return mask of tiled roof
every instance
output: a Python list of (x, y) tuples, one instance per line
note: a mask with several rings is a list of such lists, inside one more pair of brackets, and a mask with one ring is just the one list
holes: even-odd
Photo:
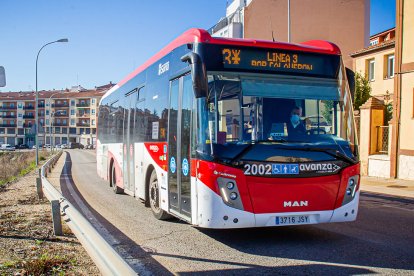
[[(53, 95), (52, 99), (57, 99), (61, 98), (65, 99), (72, 98), (84, 98), (97, 97), (101, 97), (115, 84), (110, 84), (101, 86), (94, 89), (77, 92), (72, 92), (68, 89), (64, 90), (52, 90), (44, 91), (46, 90), (39, 91), (39, 99), (45, 99), (49, 98)], [(24, 101), (35, 100), (35, 94), (34, 90), (29, 92), (0, 92), (0, 101)]]
[(391, 40), (385, 41), (379, 44), (370, 46), (362, 49), (350, 54), (351, 57), (356, 57), (369, 53), (380, 50), (391, 48), (395, 47), (395, 40), (393, 39)]

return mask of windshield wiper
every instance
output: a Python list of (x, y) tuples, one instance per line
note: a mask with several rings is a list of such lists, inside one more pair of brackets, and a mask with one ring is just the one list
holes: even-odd
[(279, 144), (280, 143), (284, 143), (288, 141), (284, 139), (279, 139), (281, 140), (262, 140), (250, 141), (244, 149), (230, 160), (230, 163), (232, 163), (237, 160), (238, 160), (244, 155), (256, 144), (275, 143)]
[(356, 164), (359, 162), (351, 158), (337, 150), (330, 148), (307, 147), (302, 148), (298, 147), (299, 148), (287, 147), (281, 147), (278, 149), (296, 150), (301, 151), (305, 151), (322, 152), (334, 157), (351, 164)]

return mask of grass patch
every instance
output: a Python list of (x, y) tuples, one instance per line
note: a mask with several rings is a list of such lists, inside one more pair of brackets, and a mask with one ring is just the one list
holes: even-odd
[(65, 275), (65, 271), (66, 271), (76, 264), (76, 261), (71, 260), (67, 258), (60, 256), (50, 256), (47, 254), (42, 254), (40, 257), (18, 262), (14, 261), (8, 261), (0, 265), (0, 274), (2, 270), (7, 272), (11, 269), (20, 270), (22, 273), (22, 275)]
[[(32, 171), (36, 169), (35, 152), (2, 152), (0, 155), (0, 186), (13, 181), (17, 179), (17, 177), (23, 176)], [(41, 153), (38, 160), (42, 161), (46, 160), (48, 156), (48, 153)]]

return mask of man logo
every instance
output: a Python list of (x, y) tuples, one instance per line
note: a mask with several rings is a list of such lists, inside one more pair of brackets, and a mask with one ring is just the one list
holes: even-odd
[(284, 201), (284, 205), (285, 209), (287, 207), (307, 207), (308, 205), (308, 201)]

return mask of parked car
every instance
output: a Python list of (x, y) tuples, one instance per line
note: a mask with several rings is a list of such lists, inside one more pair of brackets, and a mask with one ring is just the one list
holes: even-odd
[(29, 146), (25, 144), (19, 144), (21, 145), (17, 145), (16, 148), (17, 149), (29, 149)]
[(0, 149), (6, 151), (15, 151), (15, 147), (9, 144), (2, 144)]
[(72, 149), (83, 149), (84, 147), (85, 146), (81, 144), (76, 142), (72, 142), (70, 143), (69, 144), (69, 148)]
[(51, 148), (51, 145), (49, 144), (45, 144), (44, 143), (43, 148)]

